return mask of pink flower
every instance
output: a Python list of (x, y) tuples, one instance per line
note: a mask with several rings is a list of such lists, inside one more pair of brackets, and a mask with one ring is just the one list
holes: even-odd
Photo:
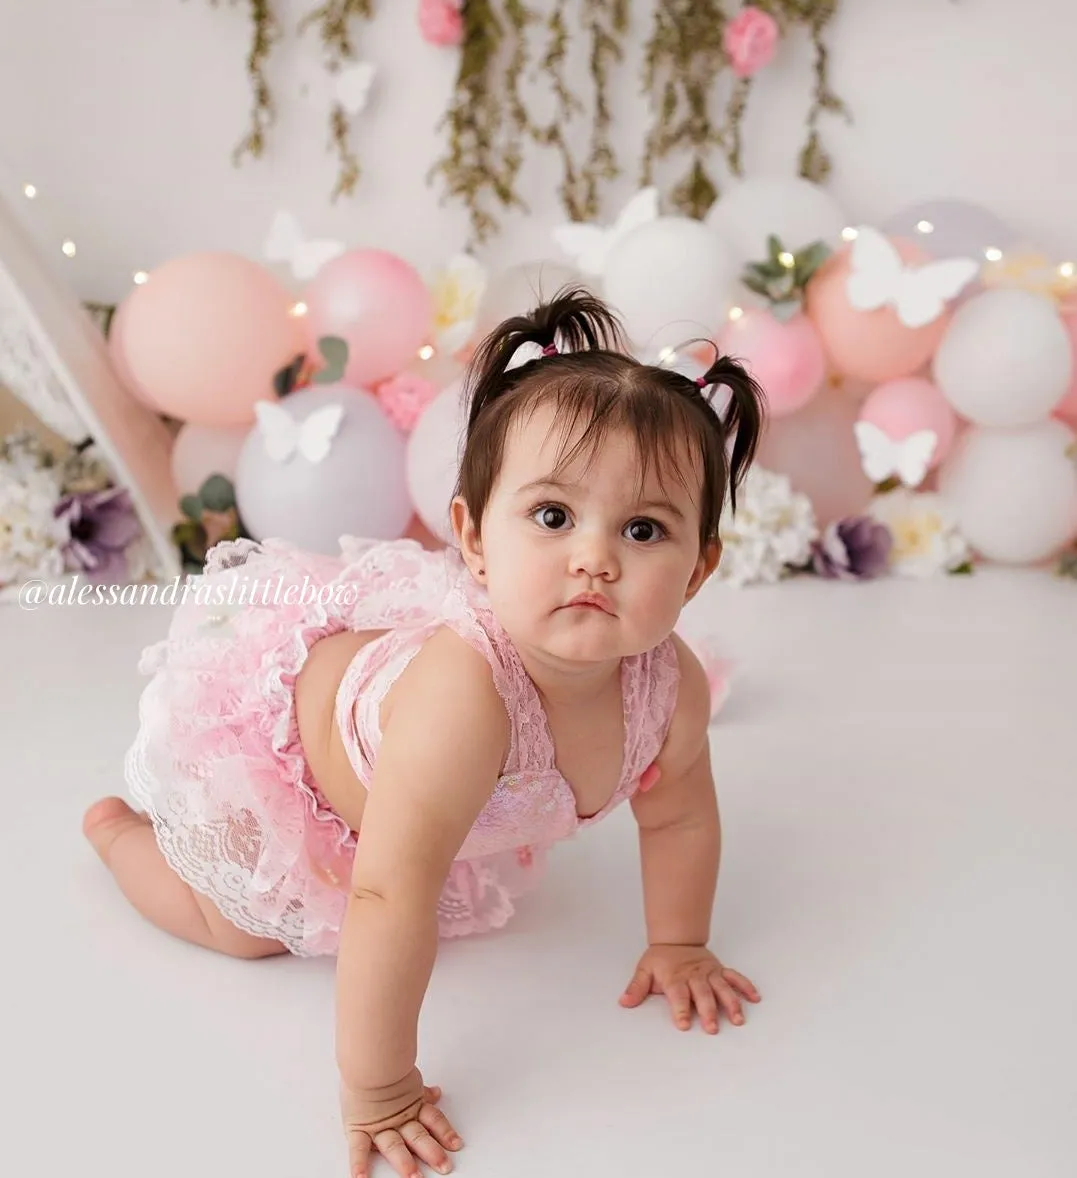
[(420, 0), (419, 23), (421, 34), (428, 43), (439, 46), (455, 46), (461, 44), (464, 38), (464, 24), (460, 3), (455, 3), (451, 0)]
[(433, 383), (420, 376), (404, 372), (380, 384), (377, 389), (377, 396), (387, 415), (399, 429), (407, 433), (412, 430), (424, 410), (437, 394), (438, 390)]
[(746, 6), (726, 27), (723, 40), (723, 46), (738, 77), (747, 78), (768, 64), (773, 59), (779, 35), (779, 28), (774, 18), (754, 6)]

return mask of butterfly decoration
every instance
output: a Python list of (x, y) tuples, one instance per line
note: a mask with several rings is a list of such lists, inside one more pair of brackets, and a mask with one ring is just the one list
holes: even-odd
[(324, 265), (346, 251), (346, 246), (342, 242), (329, 239), (318, 239), (308, 240), (304, 235), (297, 220), (291, 213), (282, 210), (276, 213), (263, 248), (263, 256), (271, 262), (284, 262), (290, 265), (294, 277), (304, 281), (313, 278)]
[(864, 471), (876, 486), (895, 478), (908, 487), (915, 487), (924, 481), (937, 448), (938, 437), (934, 430), (927, 429), (914, 432), (901, 441), (895, 441), (875, 425), (867, 421), (857, 421), (853, 427)]
[(628, 201), (612, 225), (604, 226), (588, 223), (566, 223), (553, 228), (552, 238), (563, 252), (571, 258), (582, 273), (598, 277), (604, 273), (607, 260), (613, 246), (634, 229), (656, 219), (659, 214), (657, 188), (652, 186), (641, 190)]
[(257, 425), (263, 438), (267, 455), (273, 462), (284, 463), (297, 454), (312, 464), (320, 464), (329, 453), (344, 416), (344, 407), (339, 404), (324, 405), (301, 420), (297, 420), (280, 404), (268, 401), (255, 402)]
[(944, 259), (917, 266), (907, 266), (891, 242), (881, 232), (869, 227), (859, 227), (850, 252), (851, 269), (845, 289), (852, 308), (863, 311), (872, 311), (888, 306), (894, 308), (900, 321), (909, 328), (923, 327), (937, 319), (947, 305), (980, 272), (980, 262), (969, 258)]
[(371, 90), (376, 73), (376, 67), (371, 62), (359, 62), (340, 71), (335, 80), (334, 90), (336, 99), (348, 114), (354, 115), (364, 110), (368, 104)]

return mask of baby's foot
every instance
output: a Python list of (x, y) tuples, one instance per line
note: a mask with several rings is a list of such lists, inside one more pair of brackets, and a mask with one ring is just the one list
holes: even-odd
[(136, 812), (120, 797), (106, 797), (93, 804), (85, 813), (83, 821), (83, 833), (103, 862), (108, 865), (111, 848), (117, 838), (127, 830), (144, 826), (150, 822), (148, 815)]

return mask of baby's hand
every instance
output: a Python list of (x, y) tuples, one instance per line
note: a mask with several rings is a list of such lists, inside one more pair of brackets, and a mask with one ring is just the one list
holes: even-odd
[(453, 1168), (445, 1150), (459, 1151), (463, 1143), (446, 1116), (436, 1105), (442, 1094), (439, 1087), (426, 1087), (416, 1068), (407, 1082), (393, 1087), (391, 1092), (358, 1092), (341, 1084), (342, 1113), (349, 1151), (349, 1178), (368, 1178), (372, 1153), (381, 1153), (402, 1178), (418, 1178), (422, 1173), (419, 1164), (420, 1159), (441, 1174), (448, 1174)]
[(690, 945), (651, 945), (644, 954), (620, 1001), (623, 1007), (637, 1007), (652, 993), (663, 993), (668, 999), (675, 1023), (681, 1031), (690, 1028), (694, 1004), (705, 1032), (713, 1034), (719, 1031), (719, 1006), (733, 1023), (739, 1025), (745, 1022), (740, 997), (759, 1003), (760, 996), (754, 985), (740, 973), (726, 967), (704, 947)]

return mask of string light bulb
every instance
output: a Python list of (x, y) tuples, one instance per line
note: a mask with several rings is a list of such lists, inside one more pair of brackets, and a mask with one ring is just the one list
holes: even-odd
[(26, 198), (32, 200), (36, 197), (37, 191), (36, 186), (28, 183), (24, 187), (23, 191)]
[(841, 236), (845, 242), (852, 242), (858, 237), (858, 231), (856, 228), (848, 226), (842, 229)]
[(734, 306), (730, 308), (728, 315), (729, 320), (735, 322), (743, 317), (744, 311), (740, 306)]
[(934, 229), (933, 223), (927, 220), (920, 220), (916, 226), (917, 231), (925, 235), (933, 233)]
[(419, 359), (426, 361), (432, 359), (435, 353), (434, 347), (429, 344), (421, 346), (418, 352)]
[(658, 352), (658, 362), (659, 366), (671, 366), (676, 360), (677, 354), (674, 348), (670, 346), (665, 346)]
[(793, 254), (787, 251), (784, 251), (779, 254), (779, 261), (783, 267), (790, 269), (795, 266), (795, 258)]
[(62, 243), (62, 252), (69, 258), (73, 258), (77, 252), (75, 243), (72, 240), (68, 239)]
[(1060, 276), (1067, 278), (1072, 278), (1077, 272), (1077, 264), (1067, 261), (1059, 265), (1058, 269)]
[(984, 255), (987, 260), (992, 262), (996, 262), (1002, 259), (1003, 255), (1002, 251), (995, 247), (988, 247), (984, 249)]
[(136, 285), (143, 285), (148, 279), (148, 273), (141, 270), (134, 273), (133, 280)]
[(308, 305), (301, 301), (295, 303), (290, 310), (290, 314), (294, 317), (304, 317), (308, 312)]

